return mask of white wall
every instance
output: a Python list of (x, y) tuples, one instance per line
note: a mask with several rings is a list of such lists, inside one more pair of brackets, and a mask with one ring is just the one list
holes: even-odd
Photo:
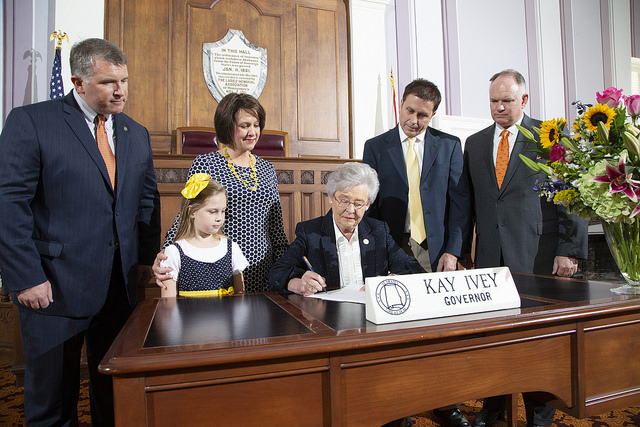
[[(55, 30), (61, 30), (67, 33), (69, 39), (69, 43), (63, 42), (62, 53), (62, 63), (64, 87), (66, 94), (72, 87), (70, 79), (71, 75), (69, 67), (69, 55), (71, 47), (77, 42), (87, 38), (100, 38), (104, 37), (104, 0), (63, 0), (61, 1), (56, 1), (55, 16)], [(78, 19), (80, 15), (82, 18)]]
[(559, 72), (563, 60), (560, 6), (556, 0), (546, 0), (536, 3), (537, 6), (533, 12), (536, 31), (535, 36), (537, 41), (536, 48), (539, 60), (536, 66), (535, 73), (538, 77), (538, 84), (534, 85), (536, 92), (531, 91), (532, 107), (532, 114), (540, 118), (555, 118), (565, 115), (565, 105), (566, 105), (563, 73)]
[(526, 24), (524, 12), (524, 2), (509, 0), (459, 0), (458, 14), (460, 33), (460, 52), (461, 60), (460, 79), (463, 90), (460, 94), (461, 110), (450, 112), (455, 115), (484, 118), (490, 118), (488, 92), (489, 78), (498, 71), (508, 68), (518, 69), (529, 81), (526, 32)]
[[(407, 84), (416, 77), (428, 79), (438, 86), (441, 92), (445, 86), (445, 59), (443, 46), (444, 42), (442, 12), (440, 0), (425, 0), (415, 1), (416, 47), (416, 73), (411, 80), (403, 83)], [(444, 96), (442, 102), (438, 108), (437, 113), (446, 113), (448, 101)]]

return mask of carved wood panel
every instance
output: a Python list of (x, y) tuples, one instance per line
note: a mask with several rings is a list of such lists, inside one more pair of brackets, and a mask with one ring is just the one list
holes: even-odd
[(350, 157), (348, 53), (347, 0), (138, 0), (134, 2), (122, 0), (106, 0), (105, 37), (121, 47), (127, 55), (129, 63), (130, 93), (125, 112), (149, 128), (154, 153), (175, 153), (175, 128), (182, 126), (212, 126), (217, 103), (207, 88), (202, 69), (202, 44), (218, 41), (231, 29), (241, 30), (250, 43), (267, 49), (268, 63), (267, 81), (259, 99), (267, 113), (267, 128), (289, 132), (291, 157), (317, 155), (345, 158)]

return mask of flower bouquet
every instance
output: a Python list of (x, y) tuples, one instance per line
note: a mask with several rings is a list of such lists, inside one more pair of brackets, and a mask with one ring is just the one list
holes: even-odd
[(527, 129), (519, 127), (520, 132), (527, 141), (534, 144), (540, 161), (534, 161), (522, 155), (521, 159), (531, 169), (546, 175), (546, 179), (537, 182), (534, 191), (551, 202), (565, 206), (568, 212), (588, 219), (597, 218), (601, 220), (608, 245), (619, 268), (628, 285), (613, 291), (620, 293), (640, 293), (640, 148), (638, 122), (640, 114), (640, 95), (623, 96), (622, 91), (612, 87), (596, 94), (597, 104), (593, 105), (574, 102), (578, 113), (570, 129), (567, 120), (560, 118), (544, 121), (539, 128), (533, 128), (539, 138)]

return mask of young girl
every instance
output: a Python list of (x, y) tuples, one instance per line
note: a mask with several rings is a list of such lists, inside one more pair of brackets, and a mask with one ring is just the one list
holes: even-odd
[(165, 249), (166, 258), (161, 265), (174, 269), (169, 273), (173, 278), (164, 282), (166, 288), (161, 291), (161, 297), (170, 297), (178, 295), (190, 297), (215, 296), (237, 293), (244, 293), (244, 285), (242, 271), (248, 266), (248, 262), (237, 244), (224, 236), (221, 232), (225, 219), (227, 200), (227, 191), (207, 174), (197, 173), (189, 179), (181, 193), (185, 198), (182, 204), (180, 218), (174, 243)]

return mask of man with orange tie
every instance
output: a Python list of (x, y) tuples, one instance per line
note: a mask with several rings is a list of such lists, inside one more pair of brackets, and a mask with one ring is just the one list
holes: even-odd
[(138, 280), (148, 281), (152, 274), (150, 267), (159, 248), (159, 200), (148, 131), (122, 112), (128, 95), (127, 58), (117, 46), (103, 39), (86, 39), (74, 45), (70, 52), (71, 78), (74, 88), (65, 97), (15, 108), (9, 114), (0, 138), (0, 271), (4, 288), (18, 307), (25, 357), (24, 403), (26, 424), (30, 426), (78, 425), (77, 411), (81, 350), (85, 343), (90, 382), (91, 416), (93, 427), (114, 425), (112, 378), (98, 372), (98, 365), (135, 306)]
[[(535, 147), (523, 141), (516, 125), (530, 129), (534, 126), (539, 127), (541, 122), (530, 118), (524, 112), (528, 99), (525, 78), (516, 70), (504, 70), (491, 77), (489, 90), (491, 115), (495, 123), (468, 138), (465, 144), (465, 166), (471, 183), (472, 207), (476, 235), (474, 260), (476, 268), (508, 266), (512, 272), (531, 273), (569, 277), (576, 273), (578, 266), (577, 258), (587, 258), (587, 221), (569, 214), (563, 208), (539, 197), (533, 189), (537, 179), (543, 180), (542, 174), (535, 174), (519, 158), (520, 153), (536, 161)], [(551, 426), (555, 410), (523, 393), (529, 426)], [(505, 396), (485, 399), (483, 409), (474, 421), (474, 427), (492, 427), (505, 408)], [(471, 245), (469, 241), (466, 252), (470, 252)]]
[[(370, 208), (369, 215), (386, 222), (396, 243), (408, 253), (414, 256), (426, 272), (456, 270), (469, 229), (470, 217), (470, 196), (467, 178), (464, 172), (462, 147), (459, 138), (428, 127), (441, 101), (441, 94), (436, 85), (426, 79), (417, 79), (406, 85), (400, 105), (398, 126), (365, 142), (363, 161), (377, 171), (380, 184), (378, 196)], [(443, 425), (454, 427), (467, 427), (469, 423), (456, 404), (435, 410)]]

